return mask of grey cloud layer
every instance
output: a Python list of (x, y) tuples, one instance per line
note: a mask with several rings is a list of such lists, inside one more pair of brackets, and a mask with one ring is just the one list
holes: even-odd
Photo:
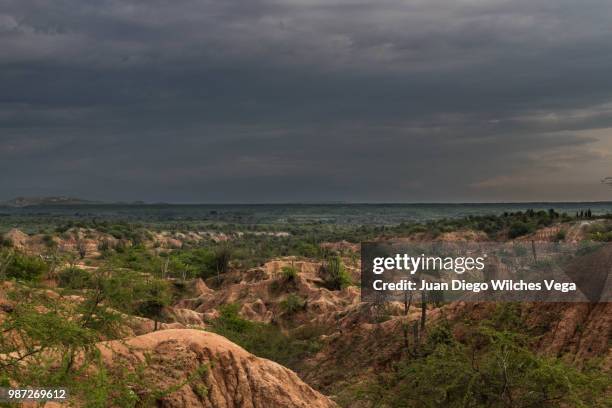
[(3, 195), (53, 193), (77, 194), (93, 198), (183, 201), (223, 201), (356, 200), (368, 201), (609, 199), (610, 191), (599, 180), (612, 173), (612, 141), (606, 129), (612, 128), (612, 4), (606, 1), (378, 1), (260, 0), (112, 1), (66, 0), (62, 1), (0, 0), (0, 172), (11, 175), (0, 180)]

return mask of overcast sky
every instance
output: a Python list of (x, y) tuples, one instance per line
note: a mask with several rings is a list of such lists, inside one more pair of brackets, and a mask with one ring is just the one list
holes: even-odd
[(583, 1), (547, 0), (504, 1), (486, 0), (240, 0), (0, 0), (0, 199), (34, 195), (72, 195), (90, 199), (203, 202), (367, 201), (371, 202), (612, 200), (612, 188), (601, 181), (612, 174), (612, 3), (608, 0)]

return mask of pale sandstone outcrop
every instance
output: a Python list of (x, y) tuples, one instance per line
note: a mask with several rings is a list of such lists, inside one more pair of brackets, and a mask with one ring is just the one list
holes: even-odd
[(4, 234), (4, 239), (10, 242), (12, 246), (17, 249), (22, 250), (25, 248), (30, 237), (19, 229), (14, 228)]
[(276, 363), (253, 355), (221, 336), (200, 330), (184, 329), (180, 330), (164, 330), (124, 340), (101, 343), (99, 348), (105, 361), (110, 365), (120, 361), (124, 364), (135, 365), (142, 363), (148, 354), (147, 378), (155, 384), (163, 386), (180, 383), (186, 380), (189, 375), (204, 365), (208, 368), (198, 376), (197, 382), (206, 387), (206, 392), (198, 392), (197, 388), (191, 383), (186, 384), (176, 391), (160, 399), (156, 406), (168, 408), (286, 408), (327, 408), (338, 407), (335, 403), (306, 384), (292, 371)]

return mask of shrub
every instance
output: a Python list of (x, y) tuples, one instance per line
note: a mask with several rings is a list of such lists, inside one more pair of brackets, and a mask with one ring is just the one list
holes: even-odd
[(60, 287), (72, 289), (78, 289), (89, 288), (93, 287), (93, 281), (90, 273), (80, 268), (76, 267), (70, 267), (61, 271), (58, 275), (58, 283)]
[(145, 354), (142, 362), (128, 361), (124, 355), (108, 350), (113, 359), (103, 360), (95, 344), (104, 339), (115, 338), (120, 332), (112, 334), (103, 328), (110, 324), (119, 325), (123, 319), (118, 313), (108, 311), (108, 307), (100, 302), (101, 294), (94, 291), (84, 292), (85, 301), (69, 304), (62, 300), (37, 295), (31, 288), (22, 287), (8, 292), (9, 299), (19, 299), (11, 313), (6, 314), (0, 322), (0, 333), (10, 332), (10, 336), (1, 336), (0, 347), (0, 386), (20, 384), (36, 387), (64, 387), (70, 389), (70, 394), (83, 406), (92, 408), (99, 407), (139, 407), (156, 406), (160, 399), (188, 384), (202, 396), (207, 391), (203, 380), (208, 366), (200, 365), (192, 371), (186, 372), (186, 378), (167, 378), (161, 388), (150, 381), (157, 373), (156, 357)]
[(612, 232), (609, 232), (605, 233), (597, 233), (592, 235), (592, 239), (596, 241), (607, 242), (612, 242)]
[(558, 241), (564, 241), (566, 237), (566, 231), (564, 230), (559, 230), (555, 236), (555, 240)]
[(43, 242), (47, 248), (53, 248), (57, 246), (57, 244), (54, 240), (52, 235), (48, 234), (44, 234), (42, 238)]
[(317, 245), (307, 242), (299, 242), (296, 246), (295, 251), (300, 255), (311, 258), (317, 257), (320, 253), (320, 249)]
[(6, 268), (5, 273), (7, 277), (28, 281), (38, 281), (44, 274), (48, 272), (49, 268), (46, 262), (39, 257), (30, 256), (17, 252), (15, 252), (8, 262), (5, 268)]
[(517, 221), (512, 224), (509, 229), (508, 235), (510, 239), (513, 239), (521, 236), (526, 235), (534, 231), (536, 229), (531, 225), (521, 221)]
[(100, 242), (99, 242), (97, 247), (100, 252), (104, 253), (110, 251), (111, 247), (109, 240), (105, 239), (104, 239)]
[[(415, 358), (399, 362), (397, 371), (382, 385), (385, 389), (377, 393), (374, 406), (411, 407), (494, 407), (523, 406), (556, 407), (560, 406), (595, 407), (605, 407), (605, 390), (612, 384), (609, 378), (601, 373), (585, 371), (581, 372), (561, 361), (539, 356), (528, 349), (528, 338), (516, 332), (495, 329), (483, 324), (468, 334), (463, 342), (456, 341), (446, 327), (432, 331), (421, 353)], [(373, 393), (369, 393), (368, 398), (373, 399)]]
[(294, 282), (297, 277), (298, 273), (297, 269), (293, 266), (283, 266), (281, 269), (281, 276), (284, 280)]
[(328, 258), (322, 267), (322, 273), (325, 284), (326, 287), (331, 290), (339, 290), (351, 285), (351, 280), (349, 275), (345, 268), (341, 259), (338, 255)]
[(225, 273), (229, 271), (229, 263), (232, 255), (232, 251), (228, 246), (222, 245), (215, 250), (214, 259), (215, 268), (217, 273)]
[(116, 247), (116, 253), (109, 253), (111, 264), (119, 268), (127, 268), (136, 271), (140, 271), (150, 273), (159, 272), (161, 269), (161, 263), (159, 258), (151, 253), (145, 248), (141, 246), (128, 247), (126, 246), (120, 245)]
[(589, 228), (590, 237), (595, 241), (608, 242), (612, 242), (612, 224), (608, 222), (604, 223), (599, 223), (591, 225)]
[(293, 294), (289, 294), (284, 300), (280, 302), (281, 309), (287, 314), (292, 315), (305, 308), (306, 300), (297, 295)]
[(211, 323), (211, 330), (225, 337), (254, 354), (277, 362), (288, 367), (293, 368), (306, 356), (316, 352), (320, 349), (320, 345), (312, 339), (302, 340), (285, 334), (278, 327), (268, 324), (255, 322), (244, 319), (238, 315), (239, 305), (235, 304), (229, 304), (220, 307), (220, 317)]

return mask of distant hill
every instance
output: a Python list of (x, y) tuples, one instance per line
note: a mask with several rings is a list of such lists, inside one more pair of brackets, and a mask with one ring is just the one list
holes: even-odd
[(73, 205), (94, 204), (98, 204), (102, 202), (86, 200), (78, 198), (62, 196), (54, 196), (52, 197), (17, 197), (8, 201), (0, 202), (0, 205), (14, 207), (42, 206), (63, 205)]

